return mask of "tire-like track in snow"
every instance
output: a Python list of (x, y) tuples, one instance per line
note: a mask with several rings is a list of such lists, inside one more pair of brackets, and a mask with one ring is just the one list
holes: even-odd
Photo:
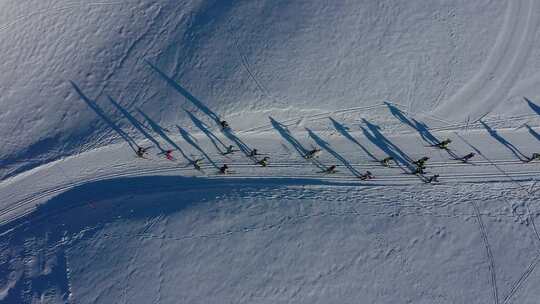
[(471, 201), (471, 203), (475, 212), (477, 221), (480, 229), (481, 237), (485, 247), (489, 265), (490, 277), (490, 282), (493, 296), (495, 304), (499, 304), (499, 300), (497, 284), (496, 276), (495, 263), (494, 259), (488, 239), (487, 231), (481, 218), (480, 211), (475, 201)]
[(504, 304), (508, 303), (514, 295), (528, 278), (536, 267), (540, 261), (540, 254), (539, 252), (536, 256), (528, 266), (524, 273), (523, 273), (520, 277), (512, 286), (508, 295), (504, 298), (503, 303)]

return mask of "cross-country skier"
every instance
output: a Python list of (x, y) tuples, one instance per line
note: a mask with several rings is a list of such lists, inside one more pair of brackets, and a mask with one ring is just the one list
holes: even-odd
[(472, 152), (458, 159), (459, 160), (461, 160), (463, 162), (467, 162), (476, 155), (474, 152)]
[(266, 167), (268, 165), (268, 161), (269, 157), (265, 157), (259, 161), (258, 160), (258, 164), (259, 164), (264, 167)]
[(412, 173), (416, 175), (420, 174), (421, 175), (425, 174), (424, 173), (424, 167), (418, 166), (417, 166), (415, 170)]
[(174, 159), (174, 157), (172, 155), (173, 150), (167, 150), (166, 152), (165, 150), (165, 155), (167, 159), (173, 161)]
[(149, 148), (148, 146), (148, 148), (138, 147), (138, 149), (136, 153), (138, 157), (142, 157), (141, 158), (145, 156), (146, 152)]
[(201, 167), (203, 159), (195, 159), (193, 162), (194, 168), (197, 170), (201, 170)]
[(336, 165), (332, 165), (323, 171), (325, 172), (323, 173), (332, 174), (337, 172), (336, 167)]
[(228, 122), (224, 120), (220, 121), (221, 126), (223, 130), (229, 129), (230, 128)]
[(258, 151), (257, 149), (253, 149), (250, 153), (249, 156), (252, 157), (256, 156), (258, 155)]
[(426, 183), (435, 183), (439, 182), (438, 179), (439, 176), (440, 175), (436, 174), (430, 177), (426, 180)]
[(450, 139), (446, 139), (442, 141), (435, 145), (437, 147), (441, 149), (447, 149), (449, 144), (453, 141)]
[(219, 171), (221, 174), (225, 174), (229, 173), (229, 169), (228, 171), (229, 168), (227, 164), (224, 164), (219, 170)]
[(528, 163), (529, 162), (536, 160), (540, 160), (540, 153), (533, 153), (531, 157), (528, 159)]
[(362, 180), (367, 180), (372, 179), (374, 178), (373, 174), (369, 171), (366, 171), (366, 173), (359, 176), (357, 177), (360, 178)]
[(224, 155), (231, 154), (235, 152), (237, 150), (234, 150), (234, 146), (233, 145), (229, 145), (226, 150), (227, 151), (222, 154)]
[(320, 154), (321, 153), (321, 149), (315, 148), (314, 149), (308, 152), (307, 153), (304, 157), (307, 159), (317, 158)]
[(391, 156), (387, 157), (382, 160), (381, 159), (381, 164), (386, 167), (389, 167), (390, 165), (390, 161), (394, 160), (393, 159), (393, 157), (389, 157)]
[(413, 162), (416, 166), (423, 169), (425, 168), (425, 164), (429, 159), (429, 157), (423, 157)]

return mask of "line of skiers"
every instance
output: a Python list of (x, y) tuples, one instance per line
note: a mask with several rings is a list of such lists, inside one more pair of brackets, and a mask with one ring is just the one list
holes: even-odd
[[(411, 173), (417, 175), (421, 175), (424, 181), (428, 183), (438, 182), (439, 175), (435, 174), (428, 178), (424, 176), (427, 162), (430, 157), (423, 157), (411, 163), (416, 167)], [(257, 164), (263, 167), (267, 167), (269, 163), (269, 157), (266, 156), (259, 160), (255, 158), (260, 155), (257, 149), (252, 149), (248, 155), (248, 157), (255, 159), (256, 163)], [(305, 153), (304, 158), (308, 160), (318, 158), (322, 152), (322, 150), (318, 148), (313, 148), (313, 149)], [(446, 139), (430, 146), (445, 150), (449, 150), (449, 146), (452, 142), (452, 139)], [(145, 158), (147, 151), (152, 147), (138, 147), (136, 153), (138, 157)], [(473, 151), (461, 157), (455, 159), (466, 163), (476, 155)], [(374, 178), (373, 174), (369, 171), (366, 172), (357, 176), (360, 180), (368, 180)], [(390, 163), (395, 160), (393, 157), (389, 156), (380, 161), (381, 165), (386, 167), (390, 167)], [(337, 165), (331, 165), (320, 173), (332, 174), (337, 172)], [(201, 170), (203, 159), (195, 159), (192, 163), (195, 169)], [(220, 124), (222, 131), (229, 131), (230, 127), (227, 121), (221, 119)], [(236, 152), (233, 145), (229, 145), (221, 155), (227, 155)], [(219, 168), (219, 173), (224, 174), (231, 173), (227, 164), (225, 164)], [(173, 150), (166, 150), (163, 153), (168, 160), (174, 161), (175, 159), (172, 155)], [(527, 159), (527, 162), (536, 160), (540, 160), (540, 153), (533, 153), (531, 157)]]

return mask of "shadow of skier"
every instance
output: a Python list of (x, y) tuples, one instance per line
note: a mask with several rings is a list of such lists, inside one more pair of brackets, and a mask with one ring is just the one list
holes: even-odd
[(527, 128), (529, 133), (538, 140), (540, 140), (540, 134), (538, 133), (527, 124), (525, 124), (526, 128)]
[[(145, 62), (153, 69), (165, 80), (182, 95), (195, 106), (204, 113), (218, 125), (221, 126), (221, 120), (219, 116), (209, 108), (201, 101), (194, 96), (186, 89), (179, 84), (173, 79), (168, 76), (162, 71), (158, 67), (147, 61)], [(234, 133), (231, 128), (225, 128), (227, 129), (222, 129), (222, 133), (230, 140), (234, 142), (243, 153), (248, 157), (250, 157), (251, 151), (250, 147), (243, 141), (237, 136)]]
[[(310, 151), (307, 149), (294, 137), (292, 135), (286, 126), (280, 123), (274, 119), (270, 116), (269, 117), (270, 121), (273, 127), (281, 136), (284, 139), (293, 147), (302, 158), (306, 157)], [(313, 163), (320, 169), (324, 170), (327, 168), (322, 164), (318, 160), (312, 159)]]
[(196, 143), (196, 139), (184, 129), (177, 125), (176, 126), (184, 140), (192, 146), (202, 154), (215, 168), (220, 168), (203, 149)]
[(194, 96), (186, 89), (179, 84), (173, 79), (167, 75), (161, 70), (159, 68), (148, 61), (145, 60), (148, 65), (154, 70), (170, 85), (174, 88), (189, 101), (210, 118), (218, 125), (221, 125), (221, 120), (218, 115), (209, 108), (202, 102)]
[(411, 119), (407, 118), (403, 112), (395, 106), (387, 102), (383, 102), (389, 109), (392, 115), (402, 122), (414, 129), (419, 133), (422, 139), (430, 145), (436, 145), (440, 143), (440, 140), (435, 137), (429, 130), (428, 126), (424, 123), (420, 122), (415, 119)]
[(484, 122), (481, 120), (479, 121), (493, 138), (503, 145), (513, 153), (519, 160), (524, 162), (528, 160), (528, 157), (524, 154), (516, 147), (511, 143), (503, 137), (494, 129), (489, 126)]
[(130, 113), (111, 97), (109, 96), (108, 95), (108, 99), (115, 108), (119, 110), (122, 115), (145, 137), (155, 145), (162, 153), (166, 151), (163, 149), (160, 143), (151, 135), (146, 131), (147, 127), (143, 124), (136, 118), (130, 114)]
[(380, 127), (371, 123), (365, 119), (362, 119), (363, 123), (369, 128), (367, 129), (361, 126), (361, 128), (364, 134), (369, 140), (383, 151), (389, 156), (393, 158), (396, 163), (404, 172), (409, 173), (414, 172), (416, 168), (412, 165), (413, 161), (410, 157), (384, 136), (380, 131)]
[(187, 160), (188, 162), (193, 163), (194, 159), (191, 158), (187, 155), (185, 153), (180, 146), (173, 141), (166, 133), (166, 132), (170, 132), (169, 130), (162, 128), (159, 124), (154, 121), (141, 110), (137, 108), (137, 112), (138, 111), (140, 115), (142, 115), (149, 124), (153, 131), (158, 134), (158, 135), (182, 154), (183, 158)]
[(540, 106), (537, 105), (529, 99), (525, 97), (523, 97), (524, 99), (532, 110), (537, 114), (540, 115)]
[(124, 131), (120, 127), (114, 123), (100, 106), (93, 100), (86, 96), (78, 86), (72, 81), (70, 82), (74, 89), (82, 100), (102, 119), (116, 132), (125, 140), (133, 151), (136, 152), (139, 146), (137, 144), (134, 139), (133, 139)]
[(342, 124), (333, 119), (333, 118), (329, 117), (329, 118), (333, 124), (334, 128), (343, 136), (352, 142), (357, 145), (373, 160), (379, 163), (379, 159), (374, 155), (363, 145), (357, 140), (349, 133), (350, 129)]
[(194, 125), (204, 133), (212, 143), (219, 153), (223, 153), (227, 150), (227, 145), (216, 136), (205, 123), (200, 120), (192, 113), (191, 112), (184, 109), (184, 111), (188, 114)]
[(358, 177), (363, 176), (361, 175), (363, 174), (358, 171), (341, 155), (330, 147), (329, 143), (324, 140), (321, 138), (311, 130), (309, 128), (305, 128), (311, 138), (322, 148), (326, 150), (328, 152), (344, 165), (355, 177)]

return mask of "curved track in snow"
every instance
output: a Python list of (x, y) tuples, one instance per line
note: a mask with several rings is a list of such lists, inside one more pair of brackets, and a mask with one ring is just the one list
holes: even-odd
[(517, 0), (515, 1), (507, 1), (508, 5), (506, 17), (494, 47), (488, 58), (478, 73), (452, 97), (434, 111), (438, 114), (446, 114), (455, 121), (463, 121), (468, 120), (475, 122), (482, 118), (504, 100), (517, 80), (519, 72), (524, 66), (529, 53), (532, 47), (536, 30), (538, 26), (538, 21), (535, 15), (538, 8), (538, 0)]

